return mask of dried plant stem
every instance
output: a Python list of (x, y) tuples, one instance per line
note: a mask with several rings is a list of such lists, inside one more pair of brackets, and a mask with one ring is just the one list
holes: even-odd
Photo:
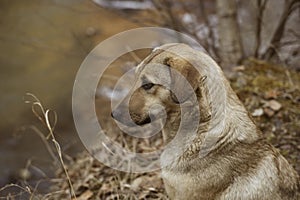
[[(32, 110), (36, 117), (45, 125), (49, 132), (49, 133), (46, 139), (51, 138), (53, 143), (54, 143), (61, 165), (67, 178), (70, 189), (70, 195), (75, 199), (77, 199), (75, 194), (73, 186), (67, 170), (66, 166), (62, 157), (62, 153), (61, 148), (55, 137), (54, 132), (53, 133), (57, 120), (57, 116), (55, 112), (52, 112), (54, 115), (54, 119), (53, 126), (51, 122), (50, 121), (49, 114), (52, 111), (48, 109), (46, 110), (45, 110), (39, 99), (34, 95), (30, 93), (26, 93), (27, 96), (32, 98), (34, 100), (30, 101), (25, 101), (25, 103), (31, 103), (32, 105)], [(39, 110), (39, 111), (37, 110), (38, 108)]]
[(137, 63), (139, 63), (143, 60), (140, 58), (139, 57), (129, 46), (126, 46), (126, 48), (129, 52), (129, 53), (135, 61)]
[(16, 184), (8, 184), (4, 186), (5, 187), (0, 188), (0, 192), (5, 190), (9, 188), (16, 187), (14, 188), (18, 188), (27, 193), (31, 194), (32, 193), (29, 187), (28, 186), (24, 187), (21, 186)]
[(58, 161), (57, 157), (56, 157), (54, 152), (53, 151), (53, 147), (52, 149), (47, 140), (47, 139), (41, 131), (36, 127), (31, 125), (31, 126), (28, 127), (35, 132), (41, 139), (47, 150), (54, 161), (55, 164), (59, 164), (57, 163)]

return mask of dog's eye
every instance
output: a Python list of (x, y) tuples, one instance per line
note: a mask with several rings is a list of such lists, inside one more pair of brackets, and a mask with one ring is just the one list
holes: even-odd
[(143, 85), (142, 84), (142, 88), (145, 90), (149, 90), (155, 85), (152, 83), (148, 83)]

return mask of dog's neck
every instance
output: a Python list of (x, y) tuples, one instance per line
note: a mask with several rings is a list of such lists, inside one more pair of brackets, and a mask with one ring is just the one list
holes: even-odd
[[(202, 94), (197, 94), (199, 105), (200, 116), (197, 130), (195, 131), (195, 135), (191, 135), (191, 133), (187, 132), (185, 137), (181, 137), (167, 148), (166, 149), (166, 154), (172, 154), (172, 159), (185, 157), (197, 153), (200, 157), (204, 157), (214, 150), (219, 149), (229, 144), (233, 144), (237, 142), (242, 142), (251, 143), (259, 138), (259, 132), (242, 103), (240, 101), (228, 82), (223, 75), (218, 81), (221, 84), (211, 84), (211, 86), (209, 81), (200, 92)], [(172, 140), (176, 135), (181, 123), (181, 114), (178, 110), (171, 113), (169, 113), (163, 130), (163, 134), (165, 143), (173, 142)], [(210, 98), (205, 98), (209, 94)], [(197, 112), (188, 114), (192, 115)], [(217, 80), (209, 80), (213, 82)]]
[[(224, 92), (222, 96), (212, 96), (212, 115), (203, 141), (202, 142), (202, 152), (200, 152), (200, 155), (204, 156), (214, 149), (218, 149), (223, 147), (227, 144), (233, 144), (237, 142), (242, 142), (251, 143), (259, 138), (259, 132), (256, 127), (256, 126), (243, 105), (235, 93), (230, 86), (229, 82), (228, 82), (223, 75), (222, 85), (214, 84), (217, 87), (215, 88), (211, 87), (209, 91), (214, 91), (212, 95)], [(221, 85), (222, 88), (216, 88)]]

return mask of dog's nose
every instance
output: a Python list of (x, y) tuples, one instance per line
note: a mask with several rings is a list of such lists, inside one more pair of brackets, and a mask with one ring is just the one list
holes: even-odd
[(111, 117), (115, 119), (116, 118), (116, 114), (114, 110), (111, 112)]
[(123, 120), (123, 115), (121, 110), (119, 109), (114, 109), (113, 111), (112, 109), (111, 116), (112, 118), (118, 121), (122, 122), (123, 121), (122, 118)]
[(123, 124), (128, 126), (132, 126), (133, 124), (129, 121), (128, 120), (128, 119), (124, 117), (124, 112), (123, 114), (122, 110), (116, 109), (117, 110), (113, 110), (111, 113), (111, 117), (118, 122), (122, 123)]

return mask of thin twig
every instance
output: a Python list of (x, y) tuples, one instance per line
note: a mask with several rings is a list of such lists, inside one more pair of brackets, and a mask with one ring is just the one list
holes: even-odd
[(137, 63), (139, 63), (143, 60), (140, 58), (139, 57), (129, 46), (126, 46), (126, 48), (129, 52), (129, 53), (135, 61)]
[(28, 127), (33, 130), (41, 139), (45, 146), (48, 152), (54, 161), (55, 164), (57, 164), (58, 160), (53, 151), (53, 150), (47, 141), (47, 139), (43, 133), (36, 127), (32, 125)]
[(27, 193), (31, 194), (31, 191), (29, 187), (28, 186), (24, 187), (21, 186), (16, 184), (8, 184), (4, 186), (5, 187), (0, 188), (0, 192), (5, 190), (9, 188), (16, 187), (14, 188), (18, 188)]

